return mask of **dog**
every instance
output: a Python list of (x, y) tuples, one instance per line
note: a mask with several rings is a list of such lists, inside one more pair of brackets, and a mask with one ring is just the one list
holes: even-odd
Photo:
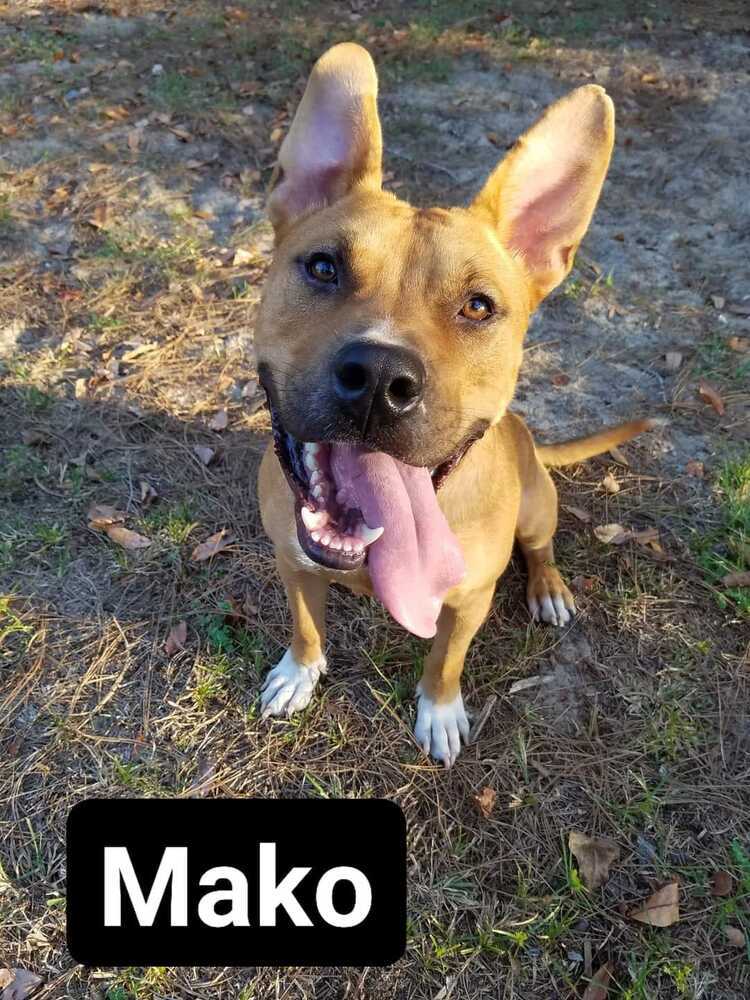
[(575, 612), (574, 600), (555, 565), (552, 542), (557, 522), (557, 495), (547, 467), (583, 461), (651, 428), (655, 422), (639, 419), (574, 442), (536, 446), (522, 419), (508, 411), (521, 365), (524, 334), (535, 307), (566, 277), (593, 214), (609, 164), (614, 140), (614, 105), (600, 86), (584, 85), (556, 102), (513, 146), (468, 208), (415, 208), (382, 189), (382, 139), (377, 107), (377, 75), (370, 55), (357, 44), (343, 43), (328, 50), (316, 64), (280, 152), (276, 181), (268, 200), (276, 247), (259, 307), (255, 336), (259, 379), (268, 397), (274, 435), (258, 471), (263, 528), (272, 541), (294, 624), (291, 646), (267, 676), (261, 695), (262, 717), (289, 715), (307, 706), (325, 666), (326, 591), (332, 582), (378, 598), (397, 621), (417, 636), (433, 639), (417, 689), (416, 741), (425, 752), (449, 768), (470, 732), (459, 684), (468, 647), (489, 612), (495, 588), (517, 541), (528, 566), (527, 601), (532, 617), (562, 627)]

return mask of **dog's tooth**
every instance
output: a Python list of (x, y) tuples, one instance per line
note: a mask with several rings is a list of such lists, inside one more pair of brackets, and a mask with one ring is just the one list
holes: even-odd
[(326, 483), (320, 483), (312, 488), (312, 494), (316, 499), (321, 500), (325, 500), (328, 494), (328, 489)]
[(353, 550), (357, 553), (361, 553), (365, 550), (365, 545), (361, 541), (355, 540), (353, 543)]
[(316, 444), (310, 443), (303, 443), (303, 461), (305, 466), (309, 472), (313, 472), (318, 468), (317, 457), (316, 458), (318, 449)]
[(310, 531), (321, 528), (328, 522), (328, 514), (324, 511), (314, 512), (306, 506), (301, 507), (301, 518), (306, 528)]
[(365, 545), (370, 545), (378, 539), (379, 539), (384, 532), (384, 527), (371, 528), (362, 522), (358, 529), (358, 534)]
[(330, 544), (332, 536), (329, 532), (321, 533), (321, 543), (326, 546)]
[(310, 476), (310, 483), (313, 487), (326, 481), (324, 473), (317, 467), (316, 467), (315, 471), (312, 472)]
[(311, 538), (316, 542), (320, 542), (321, 540), (321, 532), (317, 531), (318, 530), (314, 530), (312, 531), (311, 532)]
[(333, 536), (331, 539), (330, 546), (332, 549), (339, 550), (343, 549), (343, 542), (341, 536)]
[(343, 551), (347, 552), (351, 552), (353, 550), (353, 546), (352, 541), (348, 538), (344, 538), (342, 545)]

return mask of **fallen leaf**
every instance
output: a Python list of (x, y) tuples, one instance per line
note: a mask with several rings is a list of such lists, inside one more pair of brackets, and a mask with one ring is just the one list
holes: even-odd
[(474, 801), (479, 811), (484, 818), (488, 818), (492, 812), (497, 798), (497, 791), (485, 785), (478, 793), (473, 796)]
[(630, 463), (626, 456), (621, 451), (617, 446), (614, 446), (609, 449), (609, 454), (613, 459), (616, 462), (622, 466), (629, 467)]
[(193, 140), (192, 134), (184, 128), (180, 126), (169, 126), (168, 129), (173, 135), (181, 141), (187, 143)]
[(630, 532), (628, 531), (619, 524), (612, 523), (593, 527), (593, 531), (597, 539), (605, 544), (614, 544), (618, 545), (624, 543), (630, 536)]
[(726, 575), (722, 578), (722, 584), (727, 587), (750, 587), (750, 571), (742, 571), (738, 572), (734, 572)]
[(725, 405), (723, 400), (718, 391), (707, 381), (703, 379), (698, 383), (698, 393), (703, 401), (711, 405), (719, 416), (723, 416), (725, 412)]
[(564, 386), (570, 383), (570, 377), (566, 374), (561, 372), (553, 375), (550, 381), (553, 385), (558, 386)]
[(588, 985), (582, 996), (582, 1000), (607, 1000), (609, 993), (609, 984), (612, 974), (612, 969), (611, 964), (607, 962), (597, 970), (590, 980)]
[(669, 927), (680, 920), (679, 905), (679, 886), (677, 882), (673, 881), (664, 886), (651, 895), (643, 904), (630, 912), (629, 917), (634, 920), (655, 927)]
[(214, 534), (204, 541), (196, 546), (191, 555), (192, 561), (205, 561), (220, 553), (230, 545), (236, 541), (235, 537), (226, 534), (226, 528)]
[(165, 651), (168, 656), (173, 656), (184, 648), (187, 636), (187, 625), (184, 620), (173, 627), (170, 631), (165, 644)]
[(642, 545), (649, 544), (659, 540), (659, 529), (652, 527), (634, 532), (628, 532), (631, 539)]
[(112, 106), (105, 108), (103, 112), (104, 116), (113, 121), (121, 121), (129, 117), (129, 111), (121, 105), (119, 106)]
[(734, 885), (732, 877), (728, 872), (722, 870), (718, 870), (714, 872), (711, 885), (711, 895), (715, 897), (722, 897), (731, 896), (733, 891)]
[(738, 353), (748, 353), (750, 350), (750, 338), (735, 336), (733, 336), (728, 339), (728, 345), (730, 349)]
[(128, 147), (133, 154), (137, 154), (141, 144), (143, 134), (142, 129), (134, 128), (128, 133), (127, 142)]
[(108, 222), (108, 208), (106, 202), (99, 202), (95, 207), (93, 211), (86, 221), (93, 227), (99, 229), (105, 229)]
[(620, 485), (610, 471), (604, 478), (602, 482), (602, 485), (607, 493), (612, 494), (617, 494), (620, 490)]
[(585, 886), (589, 889), (595, 889), (601, 886), (609, 876), (609, 867), (620, 859), (620, 847), (608, 838), (593, 838), (576, 831), (571, 831), (569, 835), (569, 849), (578, 862), (580, 873)]
[(25, 1000), (33, 994), (42, 982), (42, 978), (29, 971), (19, 968), (14, 969), (1, 970), (0, 975), (9, 976), (4, 984), (0, 979), (0, 985), (4, 985), (3, 991), (0, 995), (0, 1000)]
[(676, 372), (682, 366), (683, 356), (680, 352), (673, 351), (671, 352), (667, 352), (665, 356), (666, 367), (669, 372)]
[(715, 309), (720, 310), (724, 308), (726, 300), (723, 296), (717, 295), (711, 295), (710, 297), (713, 305)]
[(141, 497), (141, 501), (144, 506), (148, 506), (158, 498), (158, 494), (155, 488), (147, 481), (142, 479), (139, 482)]
[(232, 263), (234, 267), (248, 265), (255, 260), (255, 255), (249, 251), (241, 248), (236, 249), (232, 259)]
[(209, 210), (196, 210), (193, 214), (198, 218), (202, 220), (211, 220), (215, 217), (213, 212)]
[(594, 577), (587, 577), (580, 575), (578, 575), (570, 581), (570, 587), (574, 592), (581, 593), (591, 592), (596, 585), (598, 578)]
[(580, 521), (584, 523), (589, 523), (591, 519), (591, 515), (583, 509), (575, 506), (562, 504), (563, 509), (575, 517)]
[(209, 428), (214, 431), (222, 431), (226, 429), (228, 425), (228, 412), (223, 408), (216, 413), (209, 423)]
[(193, 449), (194, 452), (203, 465), (208, 466), (214, 458), (216, 453), (213, 449), (207, 446), (200, 445), (196, 445)]
[(123, 524), (116, 523), (106, 526), (104, 529), (108, 537), (114, 542), (127, 550), (132, 551), (139, 550), (148, 547), (152, 544), (152, 540), (130, 529), (126, 528)]
[(727, 925), (724, 929), (725, 936), (731, 945), (738, 948), (744, 948), (746, 943), (746, 937), (742, 930), (731, 925)]
[(90, 526), (98, 530), (103, 530), (113, 524), (124, 522), (126, 515), (112, 506), (103, 504), (93, 504), (89, 509), (87, 515), (89, 520)]
[(704, 463), (696, 460), (690, 460), (686, 463), (685, 470), (687, 475), (692, 477), (701, 479), (704, 478), (705, 472)]
[(76, 379), (74, 386), (74, 397), (79, 400), (86, 398), (88, 391), (88, 382), (86, 378), (81, 377)]

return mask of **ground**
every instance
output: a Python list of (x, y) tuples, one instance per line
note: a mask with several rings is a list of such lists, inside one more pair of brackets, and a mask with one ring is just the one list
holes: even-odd
[[(610, 1000), (746, 997), (749, 989), (750, 805), (747, 764), (750, 591), (721, 581), (750, 567), (750, 356), (748, 20), (745, 4), (612, 2), (406, 3), (211, 2), (2, 0), (0, 12), (0, 751), (0, 964), (39, 975), (38, 997), (107, 1000), (179, 998), (582, 998), (592, 972), (611, 962)], [(294, 721), (258, 721), (260, 679), (289, 641), (289, 619), (257, 513), (253, 478), (269, 427), (252, 366), (253, 315), (271, 250), (263, 199), (279, 145), (313, 59), (328, 43), (346, 37), (368, 44), (381, 68), (388, 186), (421, 203), (466, 202), (515, 136), (557, 95), (592, 79), (606, 86), (618, 106), (618, 141), (601, 203), (570, 278), (534, 321), (516, 405), (542, 440), (562, 439), (638, 413), (669, 417), (668, 428), (555, 477), (563, 502), (557, 559), (577, 593), (581, 615), (562, 632), (528, 622), (522, 567), (514, 561), (470, 655), (463, 692), (481, 731), (448, 774), (425, 759), (412, 740), (413, 688), (425, 647), (392, 624), (379, 606), (340, 592), (331, 599), (330, 671), (311, 707)], [(401, 803), (410, 824), (407, 955), (392, 968), (363, 970), (83, 969), (64, 949), (64, 825), (68, 807), (85, 796), (385, 796)], [(602, 888), (587, 890), (567, 845), (570, 831), (611, 838), (621, 851)], [(652, 891), (677, 880), (681, 919), (667, 928), (646, 927), (628, 916)], [(93, 503), (115, 506), (149, 547), (124, 548), (88, 513)], [(225, 548), (207, 560), (192, 559), (195, 546), (223, 528)], [(612, 523), (623, 527), (608, 544), (594, 531)], [(184, 621), (186, 638), (166, 644), (170, 631)]]

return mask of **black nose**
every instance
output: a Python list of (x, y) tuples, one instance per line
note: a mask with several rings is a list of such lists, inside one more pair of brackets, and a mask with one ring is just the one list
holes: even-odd
[(426, 378), (425, 368), (418, 355), (405, 347), (361, 341), (346, 345), (333, 359), (333, 387), (341, 409), (351, 417), (363, 433), (376, 425), (393, 423), (411, 412), (423, 397)]

